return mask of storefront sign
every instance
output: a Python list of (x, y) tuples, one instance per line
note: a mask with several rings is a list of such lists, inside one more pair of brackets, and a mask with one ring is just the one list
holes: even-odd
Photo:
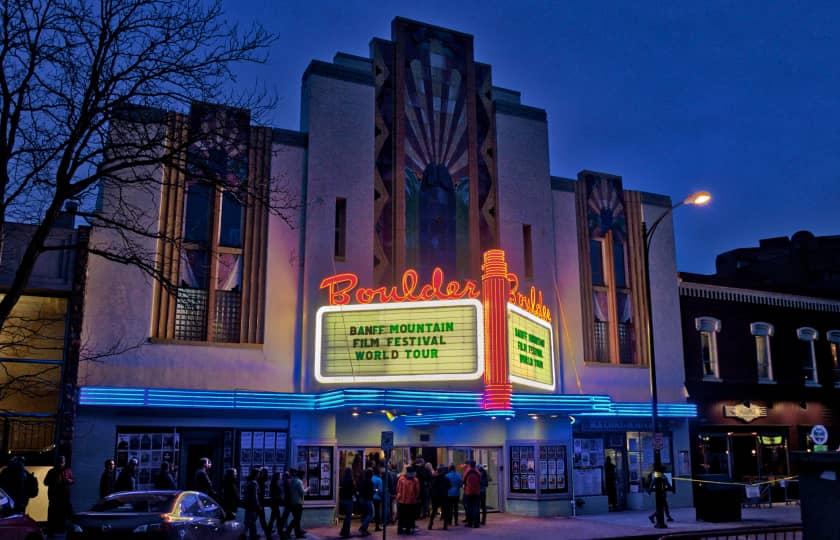
[(483, 307), (479, 300), (464, 299), (444, 301), (425, 301), (383, 304), (324, 306), (316, 314), (315, 377), (321, 383), (405, 382), (473, 380), (481, 378), (484, 371)]
[(767, 407), (759, 406), (755, 404), (746, 405), (742, 403), (735, 405), (724, 405), (724, 416), (737, 418), (748, 423), (760, 418), (767, 416)]
[(507, 303), (509, 377), (512, 382), (544, 390), (554, 390), (556, 386), (554, 368), (553, 347), (553, 333), (551, 324), (537, 317), (515, 305)]
[(816, 425), (812, 427), (810, 433), (810, 437), (815, 445), (826, 445), (828, 441), (828, 431), (824, 425)]

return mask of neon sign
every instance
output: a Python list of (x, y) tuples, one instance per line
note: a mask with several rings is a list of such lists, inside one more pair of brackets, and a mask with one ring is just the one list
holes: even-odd
[[(451, 280), (446, 282), (442, 268), (435, 268), (432, 272), (430, 282), (421, 285), (418, 272), (411, 268), (404, 272), (399, 286), (384, 286), (373, 288), (359, 287), (359, 277), (353, 273), (340, 273), (323, 279), (319, 288), (327, 290), (328, 305), (338, 306), (350, 304), (354, 301), (359, 304), (472, 299), (479, 299), (482, 295), (478, 282), (471, 280)], [(543, 302), (543, 293), (532, 285), (527, 295), (519, 291), (519, 280), (516, 274), (508, 271), (506, 278), (510, 285), (509, 302), (546, 321), (551, 322), (551, 311)]]

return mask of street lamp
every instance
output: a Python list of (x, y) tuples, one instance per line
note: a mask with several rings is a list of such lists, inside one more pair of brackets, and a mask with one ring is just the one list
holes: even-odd
[(661, 441), (656, 437), (659, 432), (658, 409), (658, 396), (656, 375), (655, 352), (653, 326), (653, 313), (651, 296), (650, 273), (650, 248), (653, 236), (660, 223), (676, 209), (684, 205), (703, 206), (711, 201), (711, 194), (705, 191), (700, 191), (690, 195), (682, 201), (671, 207), (654, 221), (649, 230), (645, 221), (641, 224), (644, 237), (644, 255), (647, 307), (647, 332), (649, 347), (650, 385), (651, 394), (654, 459), (653, 481), (655, 493), (656, 518), (655, 523), (655, 528), (667, 528), (664, 518), (665, 498), (665, 484), (662, 471), (661, 452)]

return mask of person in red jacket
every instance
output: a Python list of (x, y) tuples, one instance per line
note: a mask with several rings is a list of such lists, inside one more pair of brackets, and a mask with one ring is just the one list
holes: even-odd
[(414, 467), (409, 467), (404, 474), (400, 476), (397, 482), (396, 496), (398, 519), (398, 524), (397, 535), (412, 534), (415, 527), (415, 514), (417, 505), (419, 502), (420, 488), (420, 484), (416, 476)]
[(479, 528), (479, 505), (481, 485), (481, 476), (476, 466), (475, 461), (468, 461), (464, 476), (464, 497), (465, 519), (467, 527)]

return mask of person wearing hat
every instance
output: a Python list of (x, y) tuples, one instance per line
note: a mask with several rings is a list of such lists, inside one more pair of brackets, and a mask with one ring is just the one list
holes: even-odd
[(137, 472), (138, 460), (134, 458), (131, 458), (126, 465), (120, 472), (114, 485), (114, 492), (136, 491), (137, 481), (136, 476)]
[(398, 521), (397, 535), (408, 534), (412, 534), (415, 527), (416, 511), (419, 500), (420, 492), (420, 484), (416, 475), (414, 466), (407, 468), (406, 473), (400, 476), (397, 482), (396, 494)]

